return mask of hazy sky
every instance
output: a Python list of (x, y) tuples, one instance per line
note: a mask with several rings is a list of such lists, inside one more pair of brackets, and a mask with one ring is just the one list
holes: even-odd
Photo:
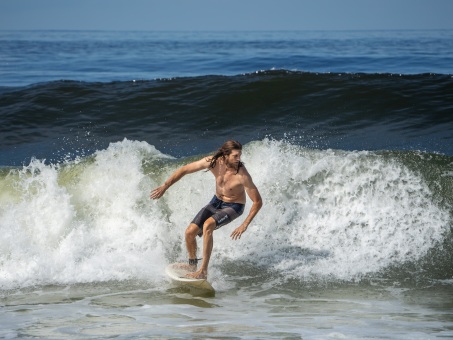
[(57, 29), (80, 30), (317, 30), (382, 29), (453, 29), (453, 0), (267, 0), (91, 0), (0, 0), (0, 29)]

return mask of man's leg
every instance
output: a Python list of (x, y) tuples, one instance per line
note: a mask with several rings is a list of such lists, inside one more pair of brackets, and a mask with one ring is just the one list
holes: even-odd
[(204, 222), (203, 228), (203, 258), (202, 263), (199, 270), (194, 273), (189, 274), (186, 276), (196, 278), (205, 279), (207, 278), (209, 262), (213, 247), (213, 233), (215, 229), (216, 225), (216, 221), (211, 217)]
[[(199, 228), (196, 224), (192, 223), (187, 227), (187, 228), (185, 232), (185, 241), (189, 259), (196, 259), (197, 246), (196, 237), (199, 232)], [(191, 265), (190, 268), (194, 272), (197, 268), (196, 263), (195, 265)]]
[(196, 237), (200, 231), (198, 226), (195, 224), (191, 223), (187, 228), (185, 232), (185, 237), (186, 245), (189, 257), (189, 259), (195, 259), (196, 257), (197, 246)]

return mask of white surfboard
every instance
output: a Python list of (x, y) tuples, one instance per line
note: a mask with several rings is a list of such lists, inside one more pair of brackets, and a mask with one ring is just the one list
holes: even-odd
[(191, 272), (188, 268), (188, 264), (184, 263), (174, 263), (168, 265), (165, 270), (167, 275), (175, 282), (181, 285), (185, 285), (196, 288), (212, 292), (215, 292), (214, 288), (211, 285), (206, 279), (201, 279), (189, 278), (185, 275)]

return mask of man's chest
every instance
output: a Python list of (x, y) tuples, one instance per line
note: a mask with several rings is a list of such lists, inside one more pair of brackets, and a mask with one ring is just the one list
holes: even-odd
[(217, 175), (216, 182), (217, 186), (225, 189), (229, 189), (233, 190), (234, 188), (239, 187), (243, 184), (241, 184), (241, 179), (240, 175), (229, 172), (226, 173)]

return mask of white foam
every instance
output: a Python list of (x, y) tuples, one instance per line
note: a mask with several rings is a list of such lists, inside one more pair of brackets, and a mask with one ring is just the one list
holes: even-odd
[(225, 257), (233, 260), (244, 259), (266, 265), (271, 264), (272, 268), (281, 271), (284, 277), (295, 277), (301, 279), (309, 277), (331, 277), (350, 280), (360, 278), (364, 275), (378, 271), (391, 265), (419, 259), (440, 240), (448, 229), (449, 214), (436, 205), (429, 189), (423, 179), (395, 160), (389, 160), (369, 152), (352, 152), (308, 150), (281, 142), (267, 140), (247, 145), (243, 158), (264, 199), (264, 207), (239, 243), (227, 241), (228, 232), (223, 233), (217, 244), (217, 250)]
[[(0, 287), (5, 288), (38, 284), (54, 284), (132, 279), (159, 279), (166, 262), (164, 249), (165, 231), (168, 225), (162, 210), (148, 201), (149, 189), (156, 185), (151, 177), (143, 173), (142, 160), (165, 156), (147, 144), (125, 140), (96, 153), (93, 161), (65, 167), (46, 165), (42, 161), (34, 160), (30, 165), (10, 176), (17, 176), (17, 190), (20, 196), (20, 200), (4, 205), (0, 211), (1, 246)], [(69, 178), (63, 184), (65, 175)]]
[[(146, 143), (124, 140), (96, 153), (92, 159), (61, 166), (48, 165), (36, 159), (21, 170), (12, 173), (3, 181), (14, 184), (2, 198), (0, 214), (0, 287), (4, 289), (40, 284), (59, 284), (133, 279), (153, 281), (163, 279), (165, 264), (186, 257), (184, 230), (194, 216), (214, 195), (214, 182), (211, 172), (199, 172), (187, 176), (170, 188), (160, 201), (150, 201), (149, 194), (151, 189), (161, 184), (182, 162), (168, 162), (160, 171), (154, 161), (169, 158)], [(353, 280), (395, 264), (416, 260), (426, 254), (443, 236), (448, 227), (449, 214), (437, 205), (423, 179), (398, 162), (369, 152), (344, 152), (328, 150), (309, 150), (282, 142), (265, 140), (245, 145), (243, 159), (263, 197), (264, 206), (240, 241), (232, 241), (229, 236), (247, 215), (251, 205), (249, 201), (242, 217), (215, 232), (211, 271), (221, 275), (219, 265), (226, 261), (248, 261), (280, 272), (282, 278), (302, 279), (317, 277)], [(145, 162), (154, 164), (148, 171)]]

